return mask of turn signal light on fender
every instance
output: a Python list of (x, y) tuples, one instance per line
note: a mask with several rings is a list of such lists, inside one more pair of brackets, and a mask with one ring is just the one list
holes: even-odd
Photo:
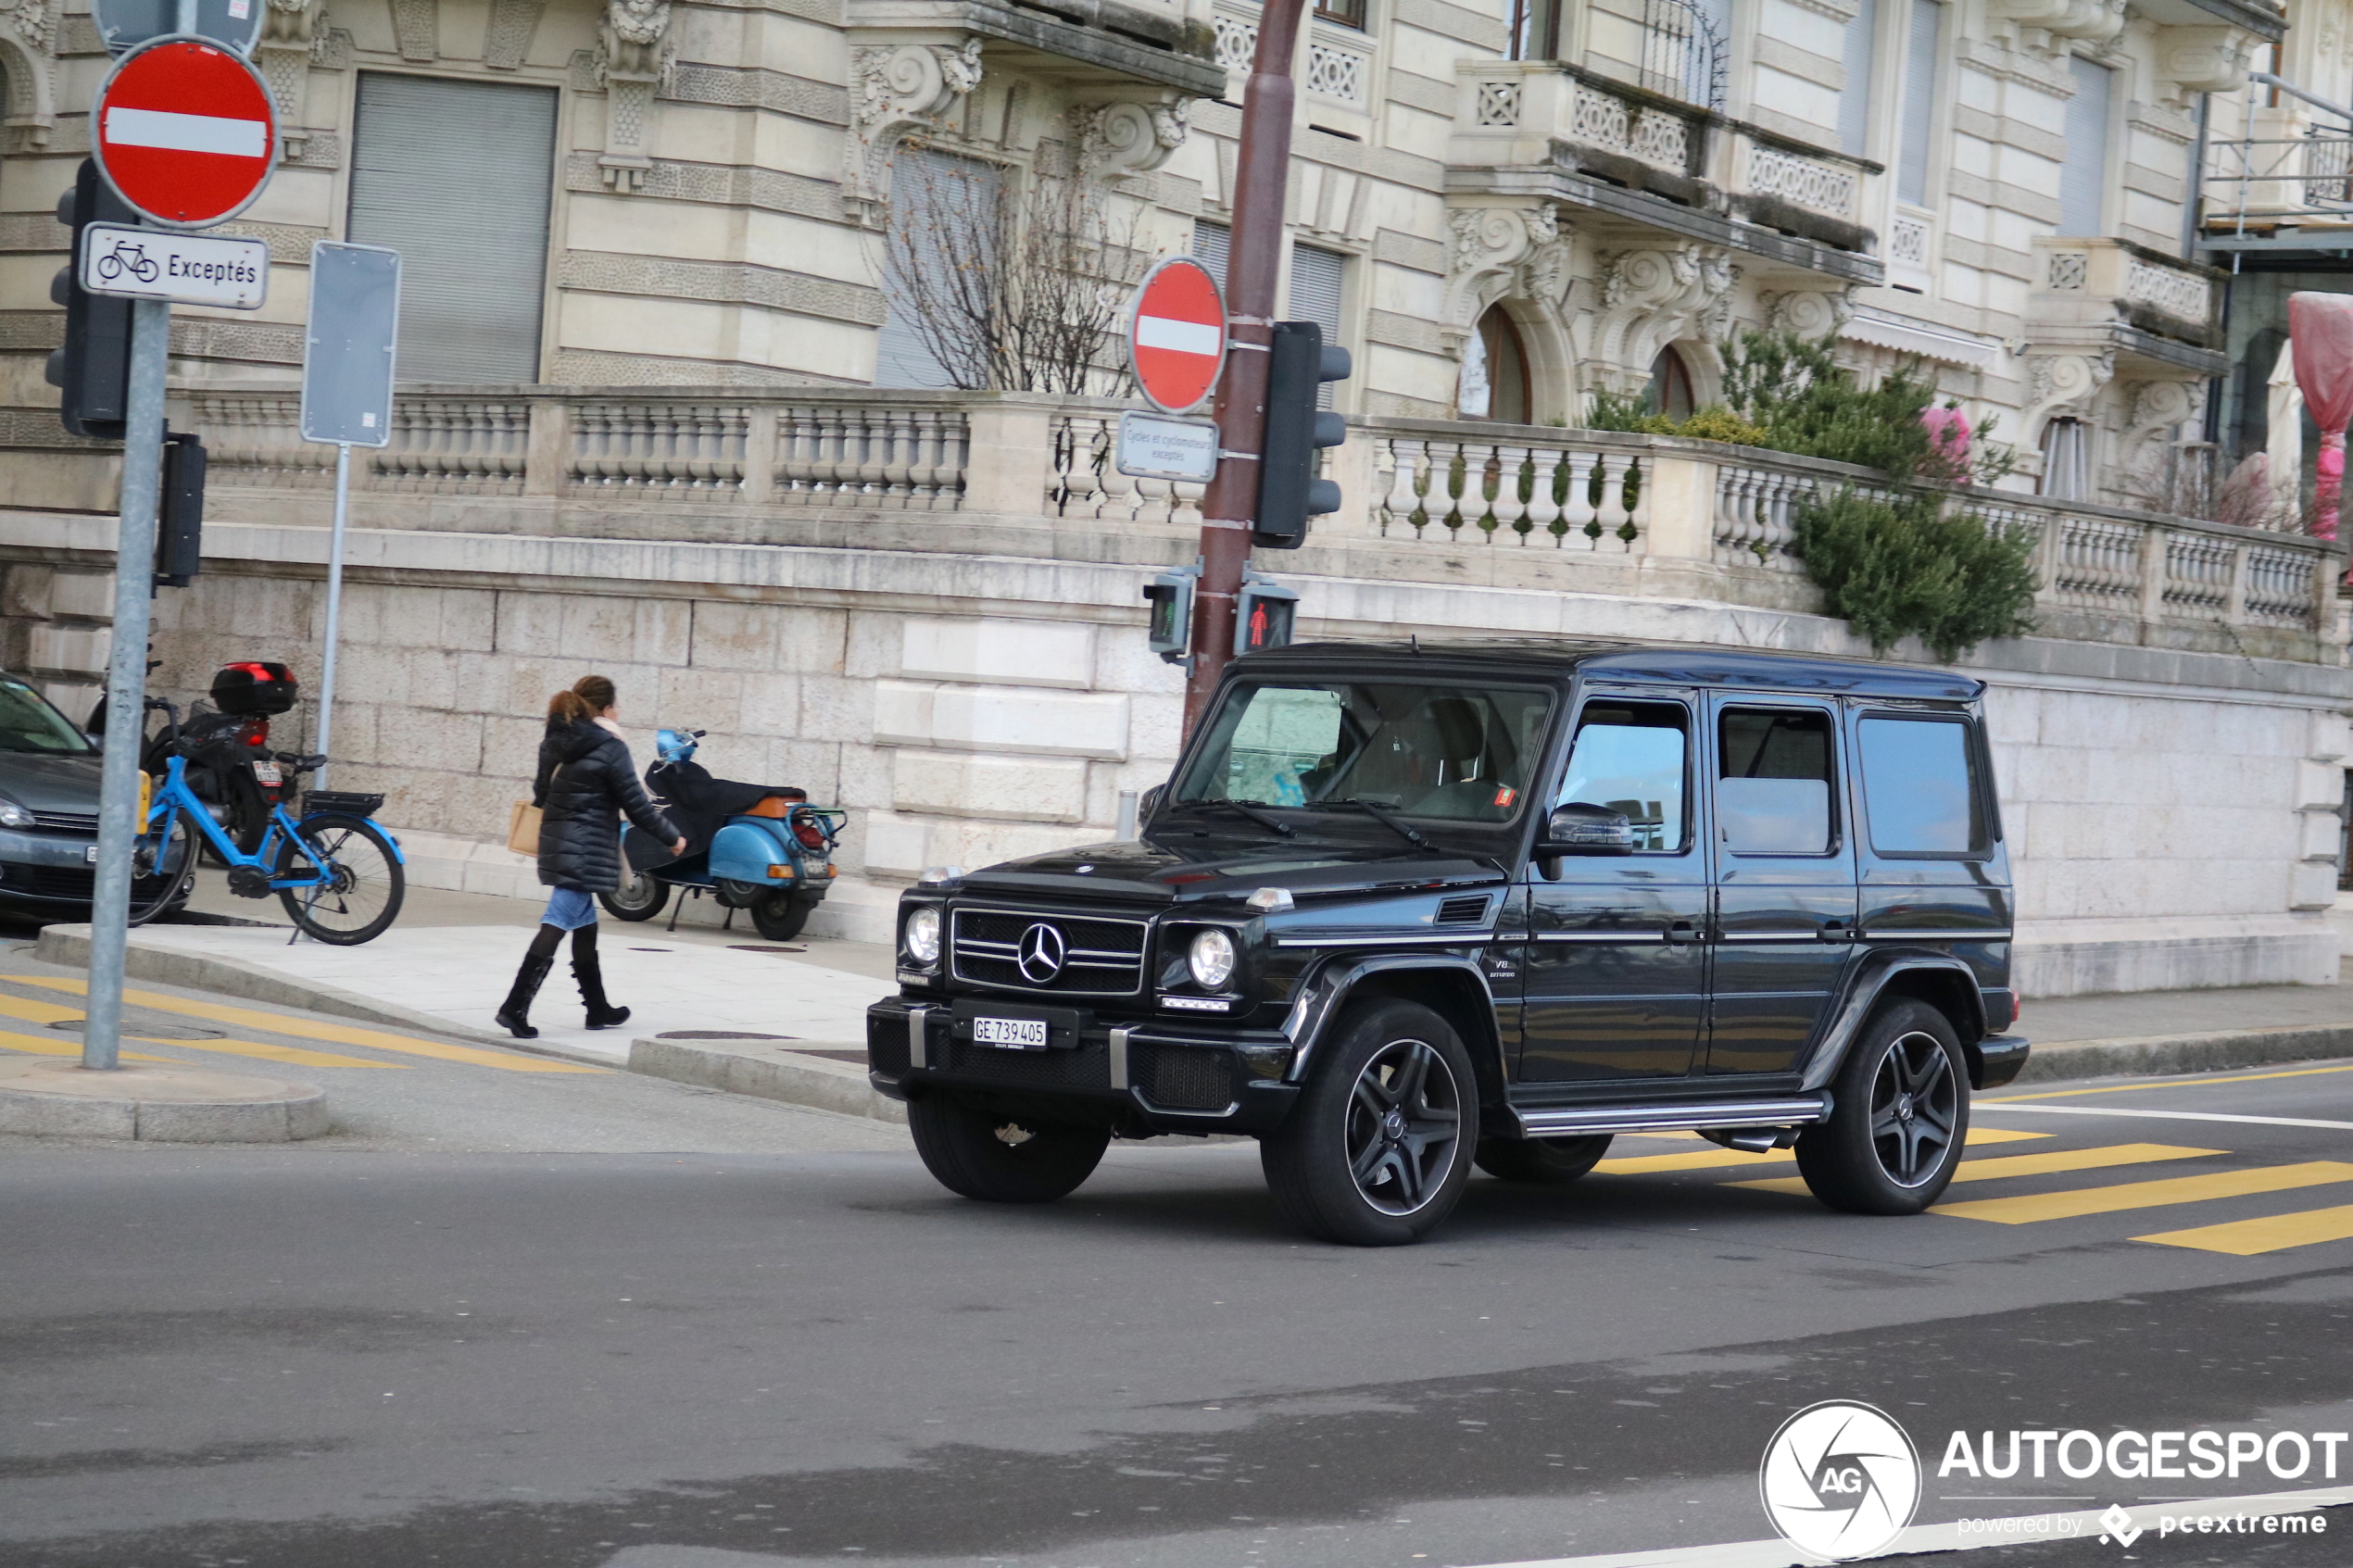
[(767, 869), (767, 876), (772, 879), (790, 879), (796, 874), (790, 865), (771, 864)]

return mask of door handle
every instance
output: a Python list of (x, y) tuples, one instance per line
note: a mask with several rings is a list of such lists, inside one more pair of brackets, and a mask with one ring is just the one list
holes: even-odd
[(1835, 919), (1824, 922), (1819, 932), (1819, 938), (1826, 941), (1849, 941), (1856, 938), (1857, 933), (1850, 922)]
[(1665, 929), (1664, 939), (1667, 945), (1679, 945), (1698, 940), (1698, 934), (1693, 922), (1687, 920), (1671, 922)]

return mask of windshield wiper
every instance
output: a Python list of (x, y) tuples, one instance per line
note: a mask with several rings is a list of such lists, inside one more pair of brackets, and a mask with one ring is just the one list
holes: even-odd
[(1179, 809), (1224, 808), (1236, 812), (1284, 837), (1295, 837), (1295, 829), (1263, 810), (1264, 802), (1226, 798), (1215, 798), (1177, 802)]
[(1392, 815), (1388, 809), (1358, 797), (1320, 801), (1309, 809), (1352, 808), (1361, 810), (1401, 835), (1416, 847), (1426, 849), (1433, 847), (1431, 841), (1413, 827)]

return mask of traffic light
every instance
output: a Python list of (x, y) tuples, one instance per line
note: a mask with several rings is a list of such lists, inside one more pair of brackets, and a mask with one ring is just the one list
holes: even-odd
[(1236, 656), (1290, 646), (1292, 642), (1299, 595), (1246, 568), (1245, 576), (1238, 601), (1234, 647)]
[(64, 345), (49, 356), (45, 378), (62, 390), (60, 417), (67, 433), (88, 437), (121, 439), (127, 412), (132, 300), (91, 295), (80, 287), (78, 273), (87, 226), (96, 222), (137, 224), (139, 216), (107, 186), (92, 159), (82, 160), (72, 186), (57, 202), (57, 221), (71, 230), (72, 245), (67, 265), (52, 279), (51, 298), (67, 311)]
[(1347, 349), (1324, 346), (1320, 327), (1312, 321), (1276, 322), (1271, 350), (1253, 543), (1268, 548), (1297, 548), (1305, 541), (1309, 517), (1337, 511), (1341, 502), (1337, 483), (1317, 478), (1319, 450), (1342, 445), (1347, 435), (1343, 416), (1317, 407), (1323, 384), (1350, 378), (1353, 368)]
[(1145, 584), (1142, 591), (1148, 605), (1148, 645), (1167, 663), (1189, 664), (1194, 594), (1202, 571), (1198, 563), (1164, 572)]
[(195, 432), (170, 433), (168, 428), (165, 435), (156, 571), (157, 584), (186, 587), (199, 570), (208, 453)]

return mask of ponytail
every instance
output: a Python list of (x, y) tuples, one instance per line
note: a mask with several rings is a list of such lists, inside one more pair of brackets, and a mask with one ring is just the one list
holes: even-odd
[(556, 693), (549, 702), (548, 717), (551, 721), (575, 721), (593, 719), (616, 703), (617, 692), (613, 682), (606, 676), (593, 674), (581, 678), (572, 688)]

